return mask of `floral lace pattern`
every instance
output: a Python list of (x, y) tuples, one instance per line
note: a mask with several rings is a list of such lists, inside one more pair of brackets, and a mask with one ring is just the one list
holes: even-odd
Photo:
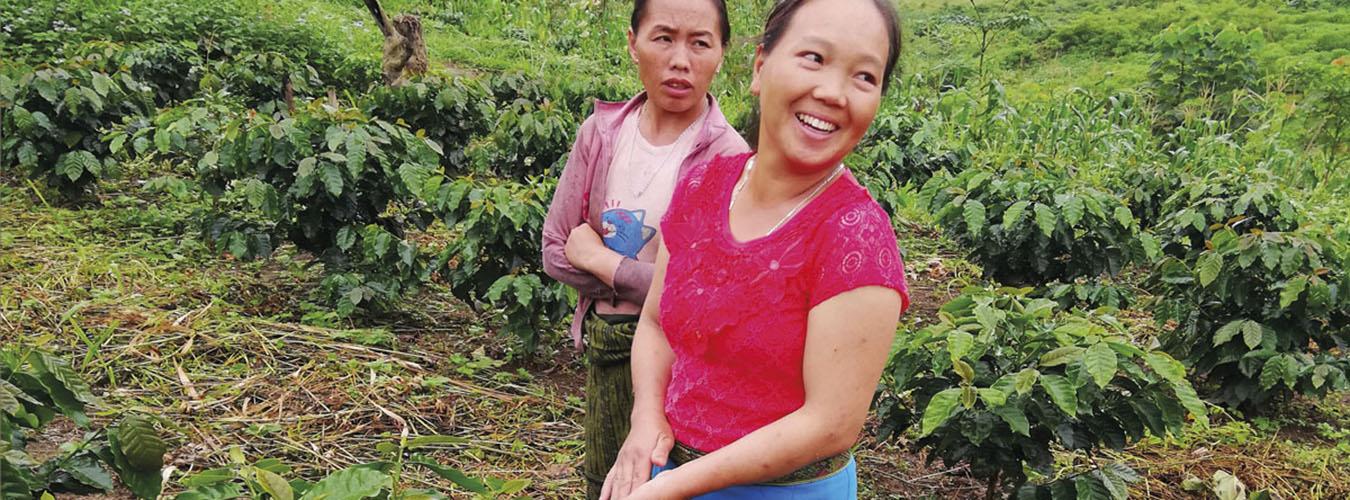
[(678, 440), (700, 450), (713, 451), (796, 410), (805, 402), (802, 370), (808, 313), (812, 307), (838, 294), (864, 286), (882, 286), (898, 290), (907, 308), (908, 296), (898, 244), (888, 216), (849, 173), (840, 177), (773, 234), (745, 242), (736, 241), (729, 229), (727, 203), (749, 154), (718, 159), (690, 170), (682, 179), (662, 223), (662, 234), (670, 254), (660, 307), (661, 326), (676, 356), (665, 400), (666, 413)]

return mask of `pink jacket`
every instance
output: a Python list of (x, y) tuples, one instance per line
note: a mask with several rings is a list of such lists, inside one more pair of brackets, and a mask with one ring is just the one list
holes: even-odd
[[(571, 230), (583, 222), (589, 223), (601, 235), (601, 213), (604, 203), (591, 203), (591, 193), (606, 193), (609, 168), (621, 125), (628, 114), (637, 111), (646, 99), (646, 94), (642, 93), (627, 102), (596, 102), (594, 111), (581, 126), (558, 184), (543, 226), (542, 239), (542, 256), (545, 272), (555, 279), (579, 291), (579, 299), (571, 327), (571, 335), (577, 349), (582, 347), (581, 325), (585, 315), (595, 300), (613, 300), (617, 298), (636, 303), (643, 303), (651, 283), (654, 268), (653, 264), (626, 258), (616, 270), (613, 289), (593, 275), (572, 266), (565, 255), (565, 245)], [(709, 112), (689, 154), (680, 165), (680, 178), (690, 167), (707, 162), (718, 156), (734, 155), (750, 151), (747, 143), (729, 124), (714, 99), (709, 95)]]

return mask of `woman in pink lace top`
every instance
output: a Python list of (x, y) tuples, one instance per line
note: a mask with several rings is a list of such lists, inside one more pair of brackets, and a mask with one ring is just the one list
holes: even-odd
[(609, 472), (601, 498), (856, 498), (856, 467), (849, 450), (857, 438), (908, 297), (898, 244), (889, 218), (841, 162), (871, 125), (899, 51), (898, 17), (888, 0), (781, 0), (770, 13), (756, 57), (752, 87), (762, 109), (757, 153), (717, 159), (686, 172), (661, 223), (663, 240), (633, 346), (634, 406), (629, 434), (615, 466)]

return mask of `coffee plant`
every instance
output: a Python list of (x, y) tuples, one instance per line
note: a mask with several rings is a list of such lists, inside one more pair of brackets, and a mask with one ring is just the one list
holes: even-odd
[(972, 259), (983, 266), (988, 276), (1008, 284), (1034, 284), (1116, 273), (1126, 264), (1142, 256), (1155, 254), (1157, 245), (1151, 236), (1139, 232), (1132, 212), (1115, 196), (1091, 187), (1078, 186), (1054, 173), (1038, 169), (996, 171), (982, 168), (972, 168), (955, 175), (939, 174), (925, 185), (923, 191), (936, 220), (945, 230), (972, 251)]
[(147, 115), (153, 107), (148, 88), (125, 73), (108, 74), (88, 69), (83, 65), (73, 64), (68, 67), (43, 68), (23, 75), (16, 80), (0, 75), (0, 162), (0, 169), (15, 165), (26, 171), (30, 178), (42, 181), (68, 199), (75, 199), (92, 191), (98, 179), (114, 172), (115, 162), (107, 161), (108, 146), (100, 140), (102, 131), (125, 118)]
[(1148, 164), (1121, 168), (1114, 171), (1108, 178), (1108, 184), (1130, 208), (1132, 214), (1143, 228), (1155, 227), (1164, 214), (1164, 205), (1167, 200), (1182, 188), (1183, 176), (1174, 169), (1162, 164)]
[(402, 127), (364, 116), (358, 109), (334, 109), (316, 100), (287, 118), (251, 112), (225, 125), (221, 143), (198, 163), (198, 181), (216, 200), (203, 225), (204, 237), (218, 249), (242, 259), (266, 257), (282, 239), (324, 261), (329, 276), (324, 282), (341, 310), (348, 312), (363, 305), (382, 307), (425, 279), (430, 272), (417, 244), (404, 238), (407, 228), (425, 228), (433, 219), (423, 202), (436, 193), (442, 180), (437, 145)]
[(1076, 308), (1090, 310), (1105, 307), (1116, 309), (1123, 309), (1133, 306), (1136, 301), (1136, 295), (1133, 289), (1125, 284), (1109, 278), (1095, 277), (1097, 278), (1079, 278), (1067, 283), (1053, 282), (1037, 289), (1032, 295), (1054, 300), (1062, 310)]
[(946, 169), (950, 172), (958, 172), (963, 161), (957, 152), (943, 149), (939, 140), (942, 123), (938, 118), (929, 119), (909, 109), (902, 109), (893, 114), (878, 116), (856, 149), (863, 166), (874, 175), (887, 177), (896, 186), (906, 183), (921, 187), (938, 170)]
[(112, 427), (91, 432), (82, 439), (63, 446), (60, 453), (38, 464), (25, 452), (29, 431), (39, 431), (59, 415), (70, 419), (84, 429), (91, 425), (86, 406), (97, 401), (88, 384), (64, 359), (42, 349), (16, 344), (0, 348), (0, 500), (29, 500), (43, 493), (75, 493), (111, 492), (115, 486), (109, 467), (138, 498), (155, 499), (161, 491), (160, 475), (167, 446), (150, 419), (130, 413)]
[(213, 62), (206, 66), (200, 85), (203, 90), (208, 92), (220, 90), (241, 97), (247, 107), (256, 108), (261, 112), (268, 113), (284, 109), (284, 89), (289, 81), (296, 100), (303, 100), (308, 97), (314, 97), (322, 93), (323, 85), (316, 70), (308, 64), (281, 53), (273, 52), (249, 52), (227, 60)]
[[(910, 335), (897, 347), (883, 378), (884, 387), (877, 404), (883, 438), (917, 425), (918, 445), (929, 449), (929, 461), (939, 459), (949, 466), (965, 461), (973, 474), (988, 481), (992, 495), (1021, 488), (1027, 481), (1026, 470), (1044, 476), (1052, 474), (1052, 446), (1085, 453), (1103, 447), (1118, 450), (1150, 433), (1157, 436), (1180, 433), (1189, 415), (1200, 423), (1207, 423), (1206, 408), (1186, 379), (1183, 365), (1164, 353), (1138, 348), (1131, 342), (1128, 329), (1111, 315), (1087, 313), (1055, 313), (1056, 303), (1047, 299), (1026, 297), (1027, 289), (969, 289), (940, 308), (939, 321)], [(1126, 481), (1135, 475), (1117, 465), (1074, 476), (1067, 487), (1101, 489), (1114, 498), (1124, 498)], [(1030, 485), (1024, 488), (1032, 494), (1051, 485)], [(1060, 480), (1054, 488), (1066, 488)]]
[(195, 42), (185, 41), (174, 43), (139, 43), (126, 45), (113, 42), (99, 41), (83, 44), (72, 51), (91, 61), (106, 73), (125, 72), (152, 89), (156, 106), (165, 106), (192, 98), (198, 91), (196, 74), (204, 63)]
[(578, 125), (575, 114), (551, 101), (538, 103), (518, 100), (504, 108), (498, 117), (491, 134), (471, 147), (467, 154), (475, 171), (489, 173), (508, 178), (521, 179), (534, 175), (544, 175), (557, 176), (573, 143), (573, 137)]
[(169, 160), (178, 164), (196, 164), (214, 149), (221, 136), (225, 124), (237, 117), (240, 107), (237, 100), (222, 93), (213, 93), (185, 101), (177, 105), (160, 109), (153, 117), (137, 116), (112, 127), (104, 137), (109, 147), (109, 153), (118, 158), (153, 157)]
[(1164, 202), (1162, 210), (1163, 215), (1157, 229), (1168, 254), (1180, 256), (1191, 255), (1206, 248), (1205, 242), (1211, 239), (1213, 232), (1227, 227), (1240, 232), (1265, 231), (1291, 231), (1298, 228), (1305, 219), (1302, 209), (1289, 192), (1267, 171), (1255, 170), (1248, 173), (1238, 172), (1216, 172), (1190, 180)]
[(485, 302), (502, 311), (506, 322), (506, 331), (515, 335), (524, 343), (527, 351), (533, 351), (539, 340), (540, 333), (550, 331), (553, 323), (569, 314), (567, 288), (546, 276), (543, 270), (539, 235), (555, 183), (551, 178), (532, 178), (527, 184), (489, 177), (467, 176), (442, 185), (434, 206), (457, 235), (437, 261), (447, 266), (442, 273), (448, 280), (455, 296), (471, 304)]
[(1155, 267), (1153, 278), (1163, 295), (1154, 312), (1156, 319), (1170, 326), (1161, 338), (1164, 348), (1186, 362), (1212, 400), (1241, 409), (1253, 409), (1271, 399), (1295, 393), (1318, 395), (1347, 387), (1350, 359), (1344, 354), (1350, 343), (1350, 276), (1341, 244), (1310, 231), (1266, 232), (1259, 229), (1238, 231), (1229, 225), (1216, 230), (1193, 259), (1165, 258)]
[(1259, 29), (1243, 32), (1231, 25), (1221, 28), (1205, 24), (1172, 25), (1154, 38), (1152, 53), (1156, 55), (1149, 68), (1147, 88), (1151, 94), (1159, 113), (1155, 127), (1165, 131), (1175, 128), (1183, 119), (1196, 100), (1209, 100), (1210, 117), (1241, 126), (1251, 114), (1251, 110), (1234, 107), (1232, 98), (1235, 92), (1250, 92), (1258, 90), (1262, 75), (1255, 56), (1265, 44), (1265, 34)]
[(299, 478), (288, 479), (292, 474), (292, 468), (276, 459), (267, 458), (248, 463), (239, 448), (230, 449), (228, 466), (205, 470), (183, 479), (182, 484), (187, 489), (176, 496), (175, 500), (292, 499), (309, 500), (377, 498), (395, 500), (437, 500), (450, 498), (442, 492), (431, 489), (413, 488), (406, 476), (415, 468), (424, 469), (482, 500), (517, 494), (530, 485), (528, 480), (503, 480), (495, 478), (476, 479), (461, 471), (441, 464), (425, 454), (432, 449), (465, 444), (469, 439), (440, 435), (411, 437), (405, 435), (394, 441), (381, 441), (375, 447), (382, 459), (333, 472), (314, 482)]
[(457, 77), (426, 76), (417, 78), (404, 85), (396, 87), (381, 87), (371, 92), (364, 101), (363, 106), (368, 115), (393, 123), (401, 121), (440, 145), (445, 153), (441, 160), (447, 172), (465, 172), (468, 168), (465, 151), (472, 138), (486, 135), (491, 132), (496, 114), (491, 98), (486, 87), (478, 81)]

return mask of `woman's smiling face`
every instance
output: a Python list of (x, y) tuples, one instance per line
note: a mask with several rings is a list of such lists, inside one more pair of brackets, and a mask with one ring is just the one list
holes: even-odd
[(760, 150), (775, 148), (791, 170), (804, 173), (834, 167), (854, 148), (873, 121), (882, 97), (882, 81), (889, 49), (887, 28), (872, 0), (807, 1), (793, 15), (785, 31), (768, 54), (762, 47), (757, 53), (751, 91), (759, 97), (761, 109)]

